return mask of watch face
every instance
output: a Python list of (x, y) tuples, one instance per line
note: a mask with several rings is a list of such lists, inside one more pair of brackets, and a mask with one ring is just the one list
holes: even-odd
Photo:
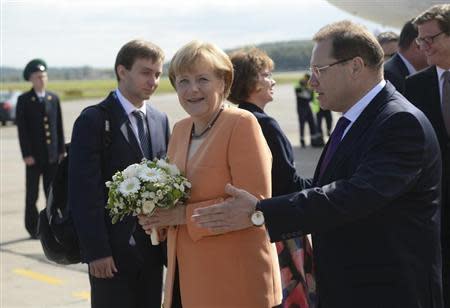
[(261, 226), (263, 225), (265, 220), (264, 221), (264, 216), (262, 212), (260, 211), (256, 211), (252, 214), (251, 219), (252, 223), (256, 226)]

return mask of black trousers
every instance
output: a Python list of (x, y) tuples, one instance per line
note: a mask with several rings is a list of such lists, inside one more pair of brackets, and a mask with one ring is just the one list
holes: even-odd
[(327, 131), (327, 136), (330, 136), (331, 129), (332, 123), (332, 117), (331, 112), (330, 110), (326, 110), (320, 109), (316, 116), (317, 118), (317, 123), (318, 131), (322, 137), (323, 136), (325, 135), (322, 130), (322, 120), (325, 119)]
[(312, 111), (309, 102), (297, 102), (297, 110), (299, 119), (300, 133), (300, 140), (304, 142), (304, 128), (306, 123), (308, 123), (311, 137), (315, 138), (317, 134), (316, 131), (316, 125)]
[[(93, 277), (89, 274), (91, 290), (91, 308), (160, 308), (162, 296), (162, 280), (164, 260), (164, 253), (165, 245), (152, 246), (147, 235), (145, 235), (141, 229), (133, 234), (137, 245), (133, 247), (128, 247), (121, 251), (115, 253), (114, 259), (118, 272), (110, 279), (102, 279)], [(136, 228), (140, 229), (140, 225)]]
[(30, 166), (26, 166), (26, 197), (25, 204), (26, 202), (25, 213), (25, 226), (30, 236), (35, 237), (37, 233), (38, 216), (39, 216), (38, 210), (36, 204), (38, 198), (39, 192), (39, 183), (41, 175), (43, 176), (43, 180), (44, 192), (47, 199), (48, 197), (48, 191), (52, 180), (55, 174), (57, 167), (57, 163), (50, 164), (42, 165), (37, 164)]

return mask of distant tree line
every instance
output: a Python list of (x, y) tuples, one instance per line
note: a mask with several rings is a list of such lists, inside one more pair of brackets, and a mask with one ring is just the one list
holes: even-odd
[(296, 40), (294, 41), (289, 41), (270, 43), (265, 43), (254, 46), (265, 51), (273, 60), (275, 64), (275, 72), (297, 71), (304, 70), (309, 68), (310, 58), (312, 53), (313, 43), (311, 40)]
[[(288, 41), (265, 43), (254, 46), (262, 49), (275, 61), (275, 72), (306, 70), (308, 68), (313, 46), (313, 42), (309, 40), (297, 40), (293, 41)], [(88, 66), (82, 67), (50, 67), (49, 72), (49, 78), (52, 80), (99, 80), (116, 79), (113, 68), (95, 68)], [(17, 82), (23, 80), (22, 73), (24, 68), (0, 67), (0, 82)], [(168, 62), (164, 66), (164, 71), (167, 72)], [(239, 48), (229, 50), (225, 50), (229, 53)], [(252, 47), (246, 46), (242, 48)]]

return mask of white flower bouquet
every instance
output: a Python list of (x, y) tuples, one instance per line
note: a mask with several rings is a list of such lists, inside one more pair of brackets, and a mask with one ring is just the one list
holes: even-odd
[[(106, 186), (109, 188), (108, 199), (106, 207), (109, 211), (110, 216), (113, 224), (129, 215), (136, 216), (142, 214), (147, 215), (151, 215), (156, 208), (162, 208), (167, 209), (175, 207), (180, 202), (186, 201), (189, 197), (191, 185), (189, 181), (183, 176), (175, 165), (169, 163), (167, 158), (150, 160), (143, 159), (141, 163), (132, 164), (122, 171), (116, 172), (113, 176), (111, 181), (106, 182)], [(156, 230), (152, 230), (151, 236), (152, 244), (155, 245), (159, 244)]]

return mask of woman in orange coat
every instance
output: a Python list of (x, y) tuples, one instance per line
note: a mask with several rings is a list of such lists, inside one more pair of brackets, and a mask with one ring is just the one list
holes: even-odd
[(264, 226), (256, 226), (234, 232), (213, 234), (206, 229), (200, 228), (189, 219), (194, 209), (213, 204), (227, 197), (223, 188), (227, 182), (247, 190), (260, 199), (269, 197), (271, 193), (271, 155), (258, 123), (251, 113), (224, 104), (233, 80), (233, 67), (227, 55), (213, 44), (193, 41), (180, 49), (172, 59), (169, 70), (169, 78), (177, 92), (180, 103), (189, 116), (175, 125), (168, 149), (168, 157), (186, 176), (192, 184), (191, 196), (187, 204), (168, 210), (158, 210), (152, 217), (141, 217), (140, 222), (146, 231), (153, 227), (170, 226), (168, 230), (168, 266), (165, 289), (164, 307), (204, 308), (219, 307), (234, 308), (240, 307), (257, 308), (274, 307), (281, 303), (281, 282), (275, 246), (269, 242)]

